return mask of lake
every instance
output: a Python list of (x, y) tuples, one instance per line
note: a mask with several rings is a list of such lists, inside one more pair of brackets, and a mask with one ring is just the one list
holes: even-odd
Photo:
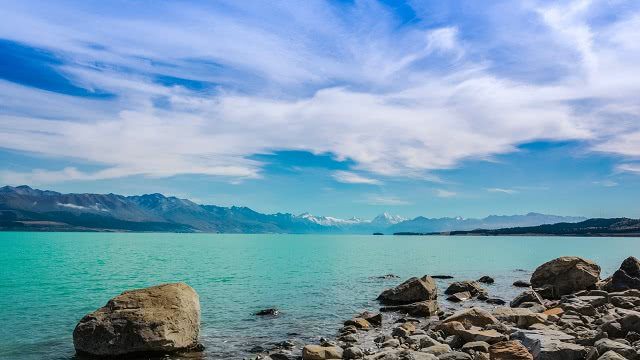
[[(515, 279), (528, 279), (535, 267), (557, 256), (576, 255), (595, 260), (603, 269), (603, 276), (607, 276), (617, 269), (624, 258), (633, 255), (640, 256), (640, 238), (492, 237), (313, 235), (268, 235), (81, 233), (0, 233), (0, 359), (73, 359), (72, 332), (78, 320), (124, 290), (171, 282), (185, 281), (199, 293), (202, 310), (201, 339), (206, 348), (205, 359), (250, 357), (250, 348), (290, 339), (300, 343), (333, 336), (344, 320), (363, 310), (377, 310), (375, 298), (384, 288), (391, 287), (412, 276), (443, 274), (456, 276), (455, 280), (476, 279), (485, 274), (496, 278), (496, 284), (486, 286), (490, 294), (508, 300), (520, 291), (511, 285)], [(282, 314), (274, 318), (258, 318), (253, 315), (258, 309), (277, 307)], [(379, 279), (375, 277), (390, 273), (397, 274), (401, 279)], [(441, 293), (450, 281), (438, 281)]]

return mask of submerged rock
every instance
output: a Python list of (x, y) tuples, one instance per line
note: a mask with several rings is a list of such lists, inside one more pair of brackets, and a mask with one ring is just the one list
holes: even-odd
[(127, 291), (108, 301), (105, 306), (83, 317), (77, 325), (73, 333), (74, 346), (77, 352), (101, 356), (118, 356), (136, 353), (167, 353), (198, 348), (198, 341), (200, 321), (200, 306), (198, 294), (189, 286), (183, 283), (161, 285), (142, 289)]
[(279, 310), (275, 308), (270, 308), (268, 309), (264, 309), (259, 311), (254, 314), (257, 316), (275, 316), (279, 315)]
[(526, 281), (520, 280), (518, 280), (513, 283), (514, 288), (515, 287), (530, 287), (531, 285), (531, 283)]
[(599, 279), (601, 269), (598, 265), (591, 261), (578, 257), (570, 257), (566, 256), (552, 260), (538, 267), (534, 272), (531, 278), (531, 283), (534, 288), (548, 288), (552, 291), (550, 298), (558, 299), (563, 295), (570, 294), (582, 290), (593, 288)]
[(477, 280), (478, 282), (488, 284), (493, 284), (495, 281), (492, 277), (488, 276), (483, 276)]
[(437, 297), (437, 287), (435, 281), (429, 276), (426, 275), (421, 278), (413, 277), (394, 288), (385, 290), (378, 296), (378, 300), (384, 304), (395, 305), (409, 304), (411, 303), (429, 300), (435, 300)]

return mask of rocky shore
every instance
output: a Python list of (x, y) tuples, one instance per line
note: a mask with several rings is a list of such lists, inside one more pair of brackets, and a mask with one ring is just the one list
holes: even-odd
[[(320, 339), (317, 343), (304, 345), (286, 341), (270, 349), (262, 349), (253, 359), (274, 360), (301, 359), (306, 360), (347, 359), (396, 360), (518, 360), (522, 359), (557, 360), (598, 360), (640, 359), (640, 261), (633, 257), (627, 258), (610, 278), (600, 279), (600, 266), (589, 260), (575, 257), (561, 257), (540, 265), (529, 279), (518, 280), (512, 285), (524, 290), (507, 304), (503, 299), (490, 296), (484, 286), (494, 283), (494, 279), (484, 274), (476, 279), (450, 283), (441, 295), (434, 277), (427, 275), (411, 278), (390, 289), (383, 290), (377, 298), (381, 307), (347, 318), (334, 339)], [(202, 351), (198, 341), (200, 314), (200, 305), (196, 292), (187, 285), (179, 283), (126, 292), (108, 302), (105, 306), (84, 317), (74, 330), (74, 344), (78, 353), (96, 356), (123, 356), (135, 354), (186, 352)], [(260, 316), (277, 316), (277, 309), (267, 309), (256, 314)], [(457, 310), (452, 310), (449, 304), (457, 304)]]

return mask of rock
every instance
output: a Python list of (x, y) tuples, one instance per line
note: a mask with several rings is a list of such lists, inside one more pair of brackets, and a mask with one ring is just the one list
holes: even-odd
[(505, 321), (515, 323), (517, 322), (520, 316), (533, 315), (534, 313), (530, 310), (526, 308), (515, 308), (503, 307), (499, 307), (493, 310), (493, 316), (502, 321)]
[(457, 293), (451, 295), (447, 297), (447, 300), (453, 302), (460, 302), (465, 301), (471, 299), (471, 294), (467, 291), (463, 292)]
[(478, 282), (488, 284), (492, 284), (496, 281), (491, 277), (489, 276), (482, 276), (481, 278), (477, 280)]
[(473, 360), (471, 356), (469, 354), (462, 352), (454, 351), (438, 356), (438, 360)]
[(342, 359), (343, 355), (343, 349), (339, 347), (335, 346), (306, 345), (302, 349), (302, 360), (314, 360), (337, 359)]
[(462, 350), (466, 352), (468, 352), (468, 350), (474, 351), (487, 352), (489, 351), (489, 346), (490, 346), (487, 342), (481, 341), (476, 341), (472, 342), (469, 342), (463, 345)]
[(289, 360), (293, 359), (293, 355), (292, 357), (291, 354), (284, 352), (277, 352), (269, 354), (268, 359), (275, 360)]
[(505, 305), (506, 303), (506, 301), (502, 299), (498, 298), (490, 298), (484, 301), (486, 302), (486, 303), (494, 305)]
[(510, 306), (514, 308), (520, 307), (523, 303), (530, 302), (540, 303), (538, 298), (533, 290), (528, 290), (523, 292), (517, 296), (510, 302)]
[(352, 334), (346, 334), (348, 335), (344, 335), (338, 338), (338, 340), (347, 343), (356, 343), (358, 342), (358, 338), (356, 335)]
[(519, 341), (515, 340), (505, 341), (494, 344), (489, 347), (490, 360), (533, 360), (533, 355), (528, 351), (526, 347), (522, 345)]
[(574, 337), (565, 333), (560, 331), (546, 329), (548, 330), (519, 330), (510, 335), (512, 340), (519, 340), (526, 347), (536, 360), (540, 359), (549, 360), (581, 360), (587, 355), (588, 350), (583, 346), (567, 342), (575, 339)]
[(468, 292), (473, 296), (477, 296), (481, 294), (487, 294), (486, 290), (482, 288), (478, 282), (474, 281), (462, 281), (460, 282), (454, 282), (445, 290), (445, 294), (449, 295), (457, 293)]
[(410, 336), (416, 329), (415, 325), (410, 322), (406, 322), (401, 325), (401, 326), (394, 328), (392, 332), (392, 336), (397, 337), (402, 337), (404, 338)]
[(518, 280), (513, 283), (514, 288), (515, 287), (531, 287), (531, 283), (522, 280)]
[(483, 327), (487, 325), (493, 324), (497, 324), (499, 322), (495, 317), (485, 310), (480, 308), (475, 307), (473, 308), (460, 310), (455, 313), (444, 320), (443, 319), (443, 323), (454, 322), (460, 322), (466, 328), (473, 326)]
[(257, 316), (275, 316), (279, 315), (279, 310), (275, 308), (270, 308), (268, 309), (264, 309), (259, 311), (254, 314)]
[(546, 323), (547, 319), (547, 315), (536, 313), (520, 315), (517, 318), (516, 324), (518, 328), (524, 328), (524, 329), (528, 328), (532, 325), (537, 324), (542, 324)]
[(426, 275), (421, 278), (411, 278), (394, 288), (385, 290), (378, 296), (378, 300), (383, 304), (400, 305), (437, 299), (437, 287), (432, 277)]
[(475, 360), (490, 360), (489, 354), (488, 353), (480, 352), (476, 352), (476, 353), (472, 355), (472, 359)]
[(561, 315), (565, 312), (564, 311), (562, 308), (556, 307), (558, 308), (553, 308), (545, 310), (543, 313), (544, 314), (548, 316), (552, 315), (559, 316), (563, 316)]
[(531, 283), (534, 288), (549, 286), (552, 290), (552, 298), (558, 299), (563, 295), (574, 293), (578, 291), (592, 288), (599, 281), (600, 271), (600, 267), (592, 261), (576, 257), (560, 257), (539, 266), (534, 272), (531, 278)]
[(398, 278), (400, 277), (394, 274), (390, 273), (384, 275), (375, 277), (375, 278), (380, 279), (393, 279)]
[(189, 286), (183, 283), (173, 283), (124, 292), (108, 301), (105, 306), (83, 317), (73, 331), (73, 342), (77, 352), (101, 356), (119, 356), (134, 353), (168, 353), (197, 348), (198, 342), (200, 319), (200, 306), (198, 294)]
[(449, 345), (445, 344), (438, 344), (436, 345), (430, 346), (421, 350), (421, 352), (426, 352), (424, 353), (432, 354), (437, 356), (441, 355), (445, 353), (451, 352), (452, 349), (451, 349)]
[(629, 289), (640, 289), (640, 260), (634, 257), (629, 257), (623, 261), (620, 267), (606, 282), (605, 289), (609, 292), (623, 291)]
[(426, 317), (433, 316), (437, 314), (439, 310), (439, 306), (437, 300), (429, 300), (425, 301), (417, 302), (411, 304), (390, 306), (381, 307), (380, 311), (385, 312), (392, 311), (396, 311), (408, 314), (412, 316)]
[(362, 318), (353, 318), (353, 319), (345, 321), (343, 325), (349, 326), (353, 326), (359, 329), (367, 330), (371, 328), (371, 324), (366, 320)]
[(613, 351), (608, 351), (598, 358), (598, 360), (629, 360), (624, 357), (620, 355)]
[(360, 348), (356, 347), (349, 347), (343, 350), (343, 359), (360, 359), (364, 357), (364, 353)]
[(400, 346), (400, 341), (397, 339), (391, 339), (384, 341), (381, 346), (383, 348), (395, 348)]
[(382, 314), (378, 313), (365, 312), (361, 314), (358, 317), (363, 319), (367, 321), (372, 325), (374, 326), (378, 326), (382, 325)]
[(444, 322), (440, 324), (438, 324), (435, 328), (436, 331), (441, 331), (446, 335), (456, 335), (460, 333), (460, 331), (466, 330), (463, 324), (457, 321), (450, 321), (448, 322)]
[(598, 351), (598, 353), (603, 354), (609, 351), (612, 351), (628, 359), (635, 359), (637, 356), (636, 352), (634, 348), (628, 345), (612, 340), (604, 338), (596, 341), (594, 345)]
[(495, 330), (483, 330), (477, 327), (472, 327), (469, 329), (460, 330), (457, 335), (461, 336), (466, 342), (482, 341), (491, 344), (507, 340), (507, 337), (503, 334)]
[(434, 279), (452, 279), (455, 277), (448, 275), (432, 275), (431, 277)]

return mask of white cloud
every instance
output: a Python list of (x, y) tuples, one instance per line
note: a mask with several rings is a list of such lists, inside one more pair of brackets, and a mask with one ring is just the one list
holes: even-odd
[[(640, 108), (637, 104), (640, 83), (634, 80), (640, 72), (640, 49), (637, 32), (640, 16), (634, 13), (597, 27), (588, 22), (594, 5), (585, 0), (534, 9), (559, 44), (580, 55), (576, 71), (551, 83), (526, 82), (497, 74), (470, 53), (475, 45), (462, 41), (455, 25), (427, 30), (416, 27), (397, 28), (393, 15), (374, 3), (358, 2), (344, 18), (324, 2), (309, 1), (294, 7), (241, 2), (237, 12), (166, 3), (152, 9), (157, 16), (137, 17), (133, 11), (118, 19), (79, 9), (54, 6), (31, 7), (14, 3), (5, 5), (6, 19), (0, 25), (0, 37), (59, 51), (66, 62), (60, 68), (78, 84), (112, 92), (119, 96), (111, 101), (80, 99), (0, 81), (0, 139), (3, 148), (58, 158), (73, 159), (100, 166), (102, 170), (89, 172), (72, 169), (1, 173), (5, 182), (41, 183), (75, 180), (108, 179), (136, 175), (163, 177), (181, 174), (204, 174), (242, 179), (260, 177), (261, 162), (247, 159), (250, 155), (284, 149), (336, 154), (336, 158), (355, 161), (354, 171), (334, 173), (338, 182), (380, 184), (379, 176), (418, 177), (435, 170), (452, 168), (469, 159), (484, 159), (514, 151), (519, 144), (540, 140), (579, 140), (596, 150), (632, 157), (640, 156)], [(201, 93), (178, 86), (163, 86), (153, 82), (151, 72), (222, 84), (215, 93)], [(598, 99), (590, 112), (577, 114), (573, 102)], [(169, 106), (160, 109), (152, 104), (160, 96)], [(439, 62), (435, 70), (423, 64), (431, 61)], [(492, 189), (504, 193), (517, 192), (510, 189)], [(240, 22), (230, 14), (248, 17)], [(103, 48), (85, 46), (99, 43)]]
[(412, 202), (393, 196), (370, 194), (365, 197), (361, 202), (370, 205), (382, 205), (395, 206), (410, 205)]
[(447, 198), (456, 196), (458, 194), (455, 192), (442, 189), (436, 189), (435, 192), (437, 197), (443, 198)]
[(604, 180), (600, 181), (594, 181), (593, 183), (596, 185), (600, 185), (604, 187), (614, 187), (618, 186), (618, 183), (612, 180)]
[(351, 184), (361, 184), (378, 185), (383, 184), (379, 180), (363, 176), (353, 172), (345, 171), (337, 171), (333, 173), (333, 177), (339, 182)]
[(618, 171), (634, 173), (636, 174), (640, 174), (640, 164), (631, 163), (627, 163), (625, 164), (620, 164), (617, 168)]
[(510, 195), (518, 193), (518, 191), (513, 189), (499, 188), (490, 188), (486, 189), (488, 192), (499, 193), (509, 194)]

